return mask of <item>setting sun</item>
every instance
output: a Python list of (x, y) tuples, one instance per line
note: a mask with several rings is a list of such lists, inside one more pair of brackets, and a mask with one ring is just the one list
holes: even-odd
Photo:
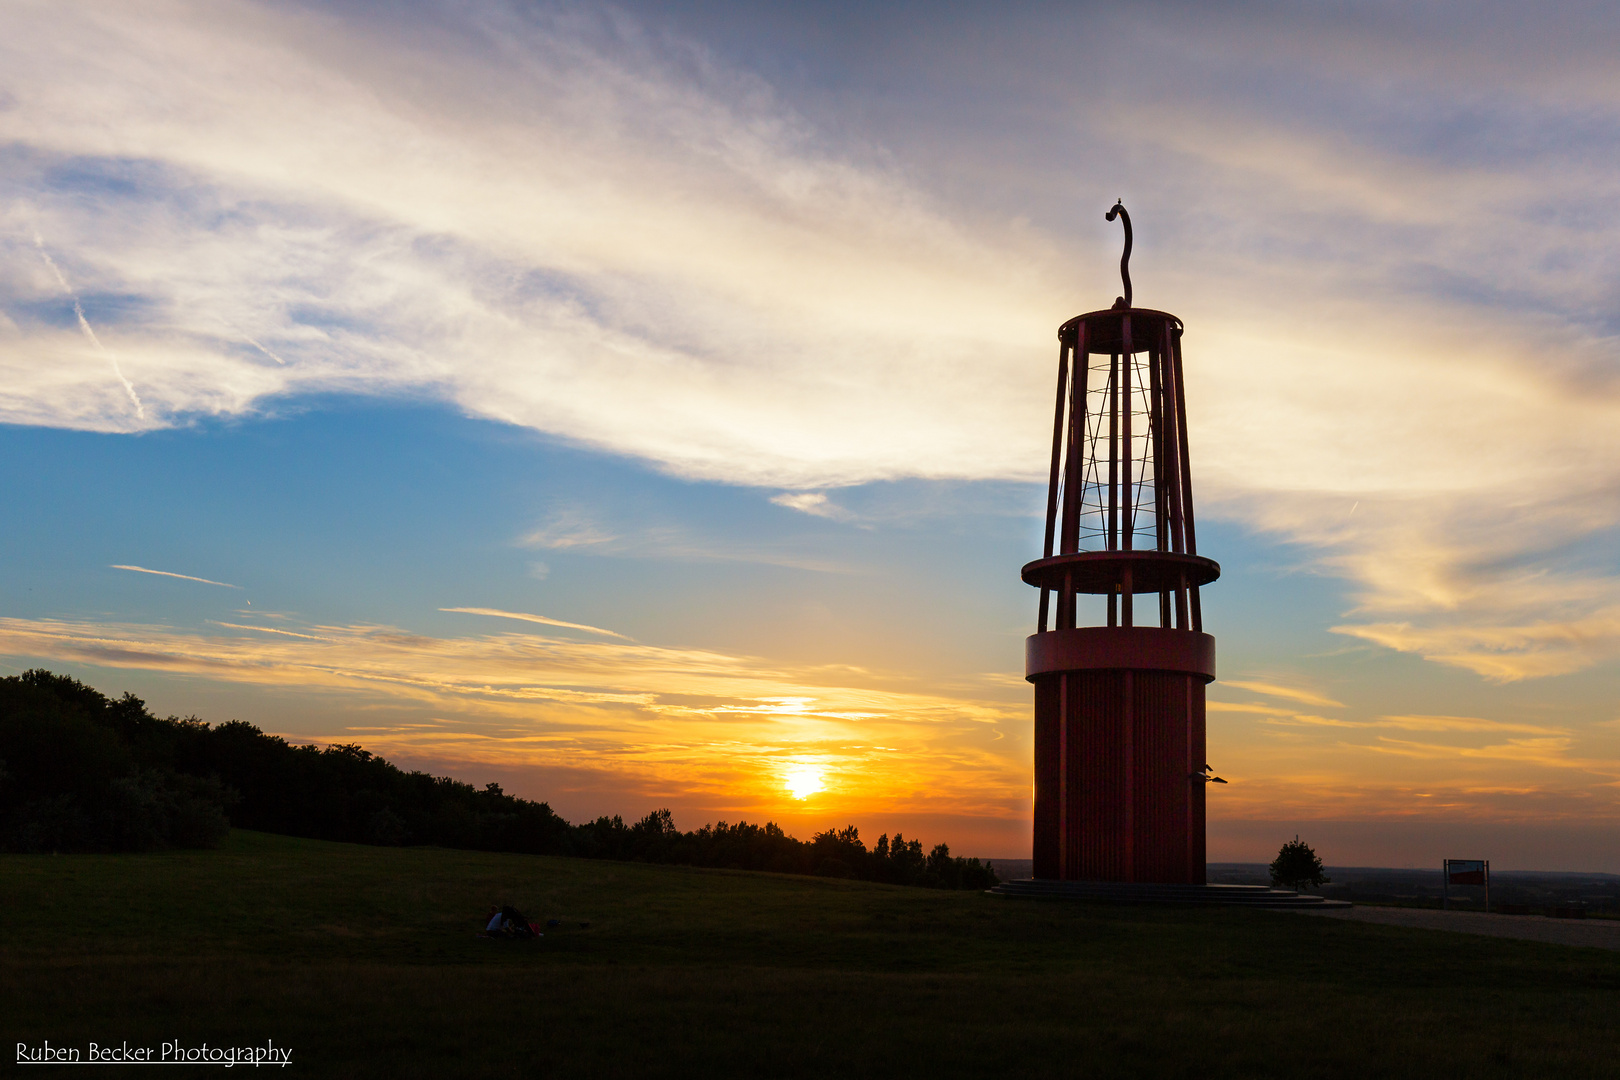
[(824, 789), (822, 767), (815, 765), (799, 765), (789, 770), (784, 777), (784, 786), (795, 799), (801, 800)]

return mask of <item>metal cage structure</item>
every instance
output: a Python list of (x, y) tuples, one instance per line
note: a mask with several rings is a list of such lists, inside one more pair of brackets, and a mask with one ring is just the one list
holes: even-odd
[[(1205, 787), (1212, 779), (1205, 757), (1205, 685), (1215, 677), (1215, 640), (1203, 631), (1199, 589), (1219, 578), (1219, 564), (1197, 553), (1184, 392), (1180, 319), (1166, 312), (1132, 307), (1129, 262), (1132, 240), (1129, 216), (1119, 203), (1106, 216), (1123, 220), (1126, 242), (1120, 270), (1125, 291), (1112, 308), (1083, 314), (1062, 324), (1043, 557), (1022, 567), (1022, 579), (1040, 590), (1037, 632), (1026, 641), (1026, 677), (1035, 688), (1034, 877), (1049, 880), (1204, 884), (1205, 880)], [(1082, 625), (1081, 598), (1099, 598), (1091, 610), (1104, 624)]]

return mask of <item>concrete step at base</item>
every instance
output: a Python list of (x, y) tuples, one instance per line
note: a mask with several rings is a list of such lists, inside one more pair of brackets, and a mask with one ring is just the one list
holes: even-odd
[(1350, 907), (1349, 903), (1316, 896), (1261, 886), (1137, 883), (1021, 879), (1002, 883), (986, 892), (994, 895), (1131, 904), (1154, 903), (1272, 907)]

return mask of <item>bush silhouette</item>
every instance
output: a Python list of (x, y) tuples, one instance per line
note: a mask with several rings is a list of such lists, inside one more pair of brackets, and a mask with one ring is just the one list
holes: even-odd
[(1306, 887), (1317, 887), (1331, 881), (1324, 873), (1323, 864), (1310, 846), (1301, 842), (1297, 834), (1295, 840), (1284, 844), (1269, 868), (1271, 880), (1274, 886), (1283, 886), (1299, 892)]

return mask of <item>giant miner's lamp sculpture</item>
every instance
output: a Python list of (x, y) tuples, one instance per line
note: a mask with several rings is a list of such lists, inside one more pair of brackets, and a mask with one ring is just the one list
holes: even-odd
[(1196, 552), (1181, 350), (1182, 322), (1166, 312), (1132, 307), (1128, 263), (1133, 239), (1128, 213), (1117, 203), (1106, 216), (1124, 221), (1125, 245), (1121, 265), (1124, 293), (1111, 308), (1078, 316), (1062, 324), (1044, 557), (1023, 567), (1022, 580), (1040, 589), (1037, 632), (1026, 640), (1026, 676), (1035, 686), (1034, 877), (1042, 880), (1203, 884), (1205, 880), (1205, 787), (1213, 779), (1205, 762), (1205, 686), (1215, 675), (1214, 639), (1203, 632), (1199, 589), (1219, 577), (1219, 565)]

